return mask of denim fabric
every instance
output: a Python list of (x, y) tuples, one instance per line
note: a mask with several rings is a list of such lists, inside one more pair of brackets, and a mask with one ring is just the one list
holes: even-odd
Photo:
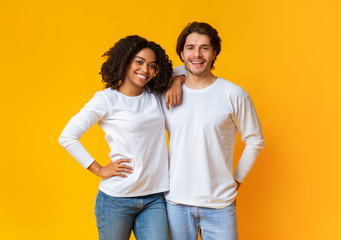
[(132, 229), (137, 240), (168, 240), (168, 226), (165, 203), (163, 193), (159, 193), (155, 194), (138, 197), (113, 197), (99, 191), (96, 198), (95, 209), (96, 220), (99, 234), (99, 240), (129, 240)]
[(236, 214), (235, 205), (234, 203), (224, 208), (216, 209), (173, 204), (167, 203), (167, 212), (170, 231), (171, 240), (198, 240), (198, 230), (202, 240), (238, 240), (238, 235)]

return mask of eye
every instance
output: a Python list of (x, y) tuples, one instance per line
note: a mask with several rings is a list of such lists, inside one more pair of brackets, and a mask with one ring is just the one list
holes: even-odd
[(153, 69), (157, 68), (156, 67), (156, 65), (154, 64), (150, 64), (149, 67)]
[(140, 65), (144, 64), (143, 63), (141, 60), (135, 60), (136, 63)]

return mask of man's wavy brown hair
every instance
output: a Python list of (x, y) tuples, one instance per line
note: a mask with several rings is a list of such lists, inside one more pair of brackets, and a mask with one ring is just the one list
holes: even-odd
[(193, 33), (203, 34), (208, 36), (210, 39), (211, 45), (213, 46), (213, 50), (216, 54), (216, 58), (212, 61), (211, 68), (212, 69), (214, 69), (214, 65), (215, 61), (221, 50), (221, 40), (218, 34), (217, 30), (207, 23), (194, 21), (194, 22), (188, 24), (181, 33), (178, 38), (177, 41), (176, 51), (182, 62), (183, 60), (181, 57), (181, 52), (183, 51), (187, 36)]

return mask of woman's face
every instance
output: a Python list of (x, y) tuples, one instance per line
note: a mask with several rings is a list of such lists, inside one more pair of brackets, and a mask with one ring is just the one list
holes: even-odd
[(140, 50), (133, 58), (127, 70), (125, 78), (122, 84), (126, 86), (125, 87), (133, 88), (138, 90), (142, 90), (145, 84), (147, 84), (153, 77), (156, 71), (157, 62), (156, 55), (154, 51), (148, 48), (143, 48), (145, 49)]

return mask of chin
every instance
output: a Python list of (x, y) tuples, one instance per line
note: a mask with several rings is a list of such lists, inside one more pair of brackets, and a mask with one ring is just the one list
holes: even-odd
[(194, 75), (201, 75), (206, 71), (204, 70), (189, 70), (189, 72), (190, 72)]

